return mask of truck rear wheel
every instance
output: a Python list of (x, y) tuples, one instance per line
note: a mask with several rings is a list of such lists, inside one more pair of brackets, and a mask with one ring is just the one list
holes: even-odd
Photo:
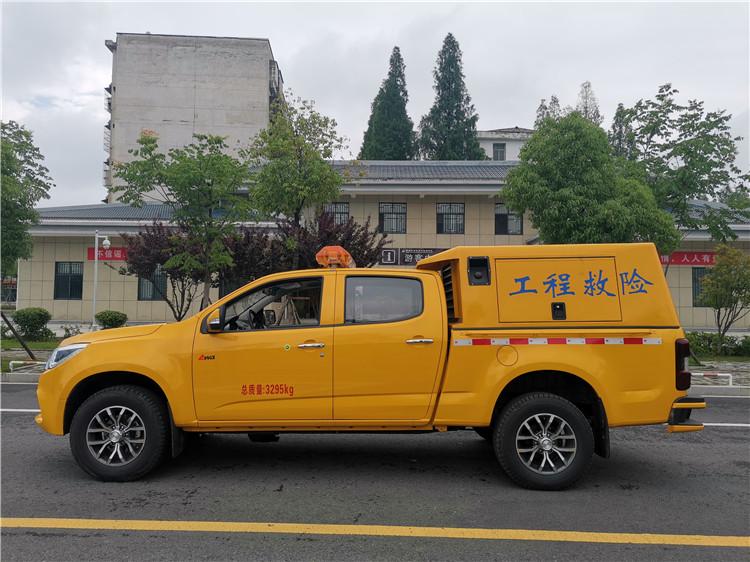
[(522, 395), (514, 399), (504, 408), (494, 431), (493, 443), (497, 459), (504, 470), (515, 483), (527, 488), (543, 490), (560, 490), (573, 485), (586, 472), (591, 461), (594, 445), (593, 431), (587, 419), (574, 404), (562, 397), (548, 393), (535, 392)]
[(128, 481), (140, 478), (155, 468), (165, 457), (167, 450), (169, 425), (168, 414), (162, 401), (151, 391), (140, 386), (122, 385), (103, 389), (90, 396), (75, 412), (70, 426), (70, 445), (73, 456), (81, 468), (89, 474), (103, 481)]

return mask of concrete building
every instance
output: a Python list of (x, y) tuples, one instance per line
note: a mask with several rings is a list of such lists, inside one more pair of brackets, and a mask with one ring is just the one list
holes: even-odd
[[(112, 163), (128, 161), (131, 157), (128, 152), (137, 146), (136, 141), (143, 130), (153, 131), (158, 135), (160, 148), (165, 150), (190, 144), (195, 133), (207, 133), (224, 136), (232, 150), (245, 145), (268, 124), (270, 105), (276, 97), (283, 95), (283, 79), (268, 39), (118, 33), (116, 40), (104, 42), (112, 53), (112, 82), (106, 89), (105, 105), (112, 115), (105, 127), (104, 185), (108, 188), (113, 185)], [(107, 203), (116, 201), (117, 193), (109, 193)]]
[(489, 130), (477, 131), (477, 136), (480, 146), (485, 152), (488, 158), (497, 161), (518, 161), (521, 148), (534, 132), (532, 129), (521, 128), (517, 127)]

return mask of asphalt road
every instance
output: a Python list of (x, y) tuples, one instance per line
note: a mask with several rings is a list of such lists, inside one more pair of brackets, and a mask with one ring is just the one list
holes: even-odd
[[(488, 445), (470, 431), (423, 435), (287, 435), (279, 443), (253, 444), (243, 434), (201, 437), (189, 450), (142, 481), (122, 484), (93, 482), (73, 462), (66, 438), (48, 436), (35, 427), (32, 413), (6, 413), (8, 409), (36, 409), (35, 386), (1, 384), (2, 517), (134, 520), (257, 522), (547, 530), (694, 535), (750, 536), (750, 444), (747, 427), (708, 427), (701, 433), (669, 435), (663, 426), (612, 430), (612, 457), (606, 460), (595, 457), (589, 474), (575, 489), (554, 493), (518, 489), (503, 475)], [(396, 537), (341, 535), (109, 530), (2, 528), (2, 560), (249, 560), (411, 559), (420, 560), (747, 560), (749, 548), (614, 544), (579, 542)], [(709, 409), (694, 416), (706, 422), (750, 424), (750, 398), (708, 398)]]

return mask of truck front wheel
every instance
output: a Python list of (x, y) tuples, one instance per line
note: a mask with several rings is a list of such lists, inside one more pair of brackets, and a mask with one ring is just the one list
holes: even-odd
[(139, 386), (119, 385), (98, 391), (85, 400), (74, 414), (70, 429), (70, 447), (75, 460), (84, 471), (103, 481), (128, 481), (140, 478), (156, 467), (166, 456), (168, 441), (169, 420), (165, 405), (152, 391)]
[(587, 419), (575, 405), (564, 398), (550, 393), (535, 392), (522, 395), (512, 400), (503, 410), (499, 420), (494, 429), (493, 444), (498, 461), (511, 479), (523, 487), (542, 490), (560, 490), (573, 485), (586, 471), (591, 461), (594, 445), (593, 431)]

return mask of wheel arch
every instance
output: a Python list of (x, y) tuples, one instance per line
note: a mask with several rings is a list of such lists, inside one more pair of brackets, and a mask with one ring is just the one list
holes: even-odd
[(507, 383), (501, 390), (495, 402), (492, 414), (492, 425), (497, 420), (504, 407), (512, 400), (517, 397), (530, 392), (546, 392), (558, 395), (568, 400), (578, 407), (589, 421), (594, 432), (595, 444), (595, 452), (605, 458), (609, 456), (609, 434), (607, 418), (604, 402), (592, 384), (583, 377), (566, 371), (545, 369), (531, 371), (518, 375)]
[(77, 383), (68, 395), (65, 406), (63, 421), (63, 434), (67, 434), (70, 429), (71, 422), (76, 411), (87, 398), (96, 392), (109, 387), (120, 385), (130, 385), (144, 387), (154, 392), (163, 402), (167, 408), (172, 425), (172, 413), (168, 398), (162, 387), (153, 379), (143, 374), (129, 371), (107, 371), (88, 376)]

